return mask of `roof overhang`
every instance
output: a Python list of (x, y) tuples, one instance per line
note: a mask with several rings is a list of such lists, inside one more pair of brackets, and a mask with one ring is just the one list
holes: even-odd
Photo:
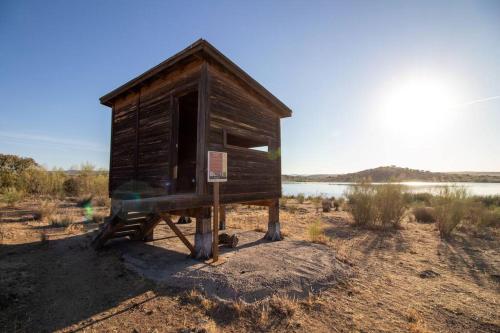
[(174, 67), (175, 65), (187, 60), (192, 57), (198, 56), (207, 57), (213, 60), (241, 80), (276, 108), (281, 117), (290, 117), (293, 111), (260, 84), (233, 62), (205, 40), (200, 39), (185, 49), (176, 54), (154, 67), (105, 95), (100, 98), (100, 103), (107, 106), (111, 107), (115, 99), (128, 91), (136, 89), (152, 79)]

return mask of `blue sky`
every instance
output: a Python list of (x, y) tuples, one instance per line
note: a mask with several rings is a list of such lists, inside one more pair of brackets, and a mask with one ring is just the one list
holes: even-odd
[(282, 161), (284, 173), (334, 173), (356, 171), (382, 165), (394, 165), (438, 171), (486, 170), (500, 172), (500, 1), (253, 1), (249, 2), (227, 1), (4, 1), (0, 2), (0, 152), (33, 157), (47, 167), (60, 166), (66, 168), (88, 161), (100, 167), (108, 167), (110, 124), (110, 111), (98, 102), (99, 97), (179, 51), (199, 38), (205, 38), (294, 110), (293, 117), (282, 121)]

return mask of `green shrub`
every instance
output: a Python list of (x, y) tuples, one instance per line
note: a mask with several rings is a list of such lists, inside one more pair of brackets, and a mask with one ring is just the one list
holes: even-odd
[(421, 205), (430, 206), (432, 202), (433, 196), (431, 193), (424, 192), (422, 193), (413, 193), (406, 192), (404, 195), (405, 201), (409, 204), (416, 204)]
[(436, 216), (437, 225), (441, 238), (448, 238), (459, 223), (467, 217), (470, 201), (468, 197), (467, 192), (464, 188), (459, 188), (445, 187), (434, 199), (435, 216)]
[(362, 184), (353, 185), (350, 189), (347, 195), (349, 203), (350, 210), (353, 216), (355, 223), (362, 226), (366, 226), (375, 223), (376, 217), (376, 209), (374, 197), (375, 197), (375, 190), (373, 186), (367, 183), (360, 183)]
[(64, 193), (68, 196), (78, 196), (80, 192), (80, 187), (81, 187), (79, 182), (75, 177), (71, 177), (71, 178), (66, 179), (63, 184)]
[(496, 208), (494, 209), (489, 209), (485, 210), (481, 217), (481, 219), (479, 222), (478, 226), (481, 227), (489, 227), (500, 228), (500, 208)]
[(500, 195), (488, 195), (486, 196), (473, 196), (472, 199), (473, 201), (482, 203), (484, 205), (487, 207), (500, 207)]
[(405, 214), (406, 208), (406, 204), (404, 198), (403, 186), (399, 184), (384, 184), (380, 185), (377, 185), (375, 191), (375, 201), (377, 216), (377, 221), (384, 227), (391, 226), (395, 227), (399, 226)]
[(368, 183), (361, 183), (352, 186), (347, 195), (348, 197), (350, 209), (356, 224), (364, 226), (398, 227), (404, 217), (406, 209), (406, 201), (404, 195), (403, 186), (398, 184), (384, 184), (375, 186)]
[(18, 202), (22, 200), (24, 193), (20, 191), (13, 187), (9, 187), (4, 190), (4, 191), (2, 195), (2, 201), (8, 205), (9, 206), (14, 207)]
[(434, 209), (431, 207), (415, 207), (412, 212), (418, 222), (425, 223), (434, 223), (436, 220)]
[(296, 199), (299, 204), (303, 204), (305, 199), (305, 197), (303, 193), (299, 193), (298, 195), (297, 193)]

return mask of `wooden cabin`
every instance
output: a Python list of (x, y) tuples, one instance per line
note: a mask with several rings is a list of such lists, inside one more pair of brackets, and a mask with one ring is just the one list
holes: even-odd
[[(211, 227), (212, 183), (207, 183), (207, 151), (227, 151), (228, 180), (220, 186), (220, 204), (239, 203), (265, 205), (269, 207), (269, 228), (266, 238), (280, 240), (278, 200), (281, 194), (280, 118), (291, 116), (291, 110), (262, 86), (205, 40), (200, 39), (185, 49), (137, 77), (100, 98), (100, 103), (112, 109), (109, 181), (109, 194), (112, 200), (112, 210), (110, 218), (95, 240), (99, 247), (110, 238), (126, 236), (131, 238), (146, 240), (151, 239), (154, 227), (161, 219), (170, 220), (170, 214), (195, 217), (197, 222), (194, 246), (189, 247), (195, 257), (208, 257), (211, 252)], [(173, 227), (179, 232), (174, 223), (166, 222)]]

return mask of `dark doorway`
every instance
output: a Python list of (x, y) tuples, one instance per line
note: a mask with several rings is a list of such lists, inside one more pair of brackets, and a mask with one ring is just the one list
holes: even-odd
[(198, 91), (193, 91), (183, 96), (178, 99), (178, 121), (177, 172), (176, 193), (191, 193), (196, 191), (196, 174), (197, 130), (198, 100)]

